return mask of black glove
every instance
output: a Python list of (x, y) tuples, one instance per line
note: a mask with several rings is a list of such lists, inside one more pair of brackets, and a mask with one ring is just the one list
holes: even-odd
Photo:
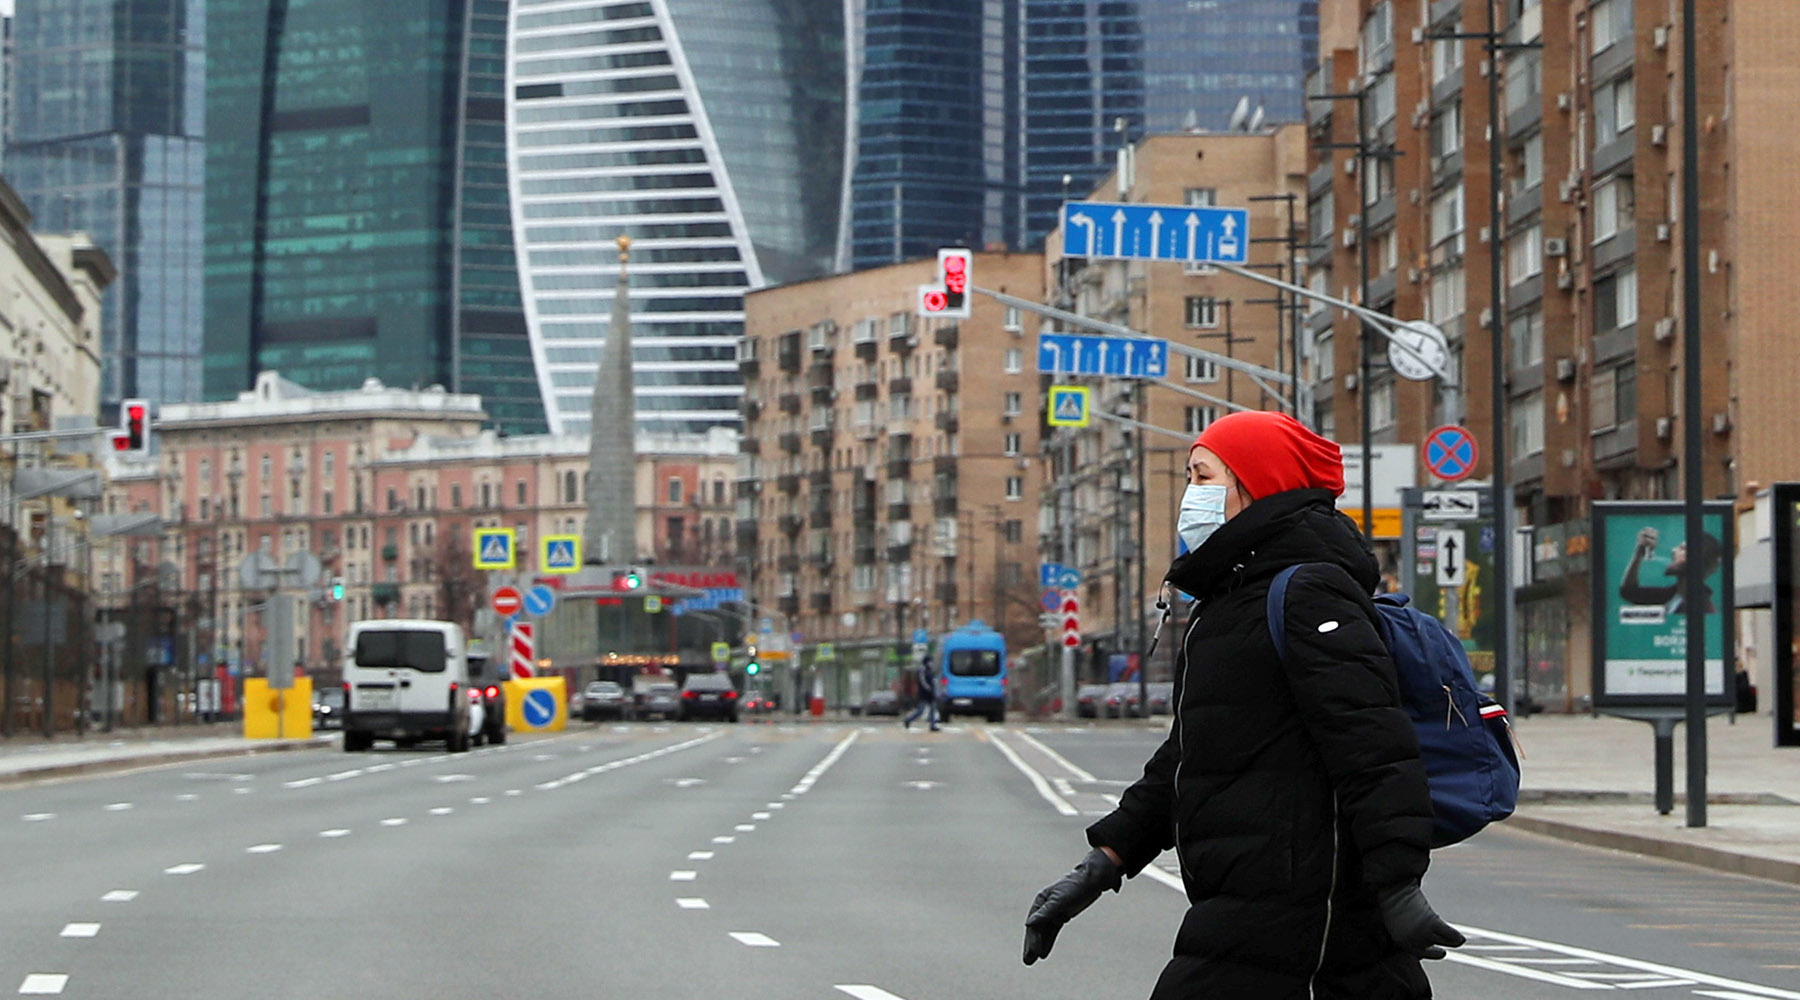
[(1107, 888), (1117, 892), (1122, 884), (1122, 870), (1101, 849), (1095, 848), (1088, 853), (1071, 872), (1037, 894), (1027, 916), (1023, 956), (1024, 964), (1029, 965), (1049, 954), (1061, 927), (1092, 904)]
[(1419, 883), (1412, 882), (1377, 891), (1377, 901), (1385, 925), (1390, 935), (1401, 950), (1415, 957), (1425, 959), (1443, 959), (1446, 954), (1443, 946), (1460, 947), (1467, 939), (1437, 915), (1422, 893)]

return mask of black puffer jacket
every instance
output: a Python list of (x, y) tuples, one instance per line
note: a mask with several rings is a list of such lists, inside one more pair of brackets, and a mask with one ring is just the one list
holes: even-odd
[[(1371, 599), (1379, 568), (1357, 530), (1322, 490), (1296, 490), (1259, 499), (1220, 528), (1200, 548), (1172, 564), (1168, 580), (1198, 600), (1178, 656), (1173, 730), (1113, 812), (1088, 829), (1089, 842), (1116, 850), (1133, 876), (1170, 846), (1176, 849), (1190, 905), (1152, 1000), (1352, 1000), (1411, 1000), (1431, 995), (1418, 961), (1396, 950), (1375, 907), (1374, 890), (1419, 879), (1427, 868), (1432, 811), (1414, 730), (1400, 707), (1395, 669), (1376, 629)], [(1266, 599), (1273, 576), (1294, 563), (1308, 563), (1291, 582), (1286, 606), (1290, 660), (1282, 662), (1268, 634)]]

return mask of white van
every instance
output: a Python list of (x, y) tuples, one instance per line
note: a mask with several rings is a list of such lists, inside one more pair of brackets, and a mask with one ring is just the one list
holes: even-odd
[(438, 621), (393, 619), (352, 622), (348, 635), (343, 672), (346, 697), (343, 725), (345, 751), (367, 751), (375, 739), (389, 739), (404, 749), (422, 740), (444, 740), (451, 753), (469, 749), (472, 720), (464, 631), (457, 624)]

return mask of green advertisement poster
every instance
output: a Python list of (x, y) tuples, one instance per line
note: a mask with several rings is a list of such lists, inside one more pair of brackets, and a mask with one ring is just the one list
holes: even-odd
[(1689, 573), (1703, 573), (1706, 686), (1709, 702), (1727, 697), (1725, 649), (1729, 649), (1732, 593), (1729, 569), (1734, 552), (1727, 507), (1707, 504), (1703, 536), (1696, 545), (1688, 543), (1681, 503), (1596, 503), (1594, 507), (1596, 640), (1594, 691), (1596, 704), (1679, 704), (1685, 699), (1687, 647), (1690, 618), (1686, 590)]

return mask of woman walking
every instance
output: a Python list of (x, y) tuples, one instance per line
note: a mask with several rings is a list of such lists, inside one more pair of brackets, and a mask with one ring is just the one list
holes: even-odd
[[(1172, 564), (1165, 582), (1196, 599), (1176, 662), (1175, 712), (1171, 732), (1113, 812), (1087, 829), (1091, 851), (1072, 872), (1039, 894), (1027, 916), (1024, 960), (1028, 965), (1048, 955), (1061, 925), (1174, 847), (1190, 906), (1175, 935), (1174, 954), (1152, 991), (1151, 1000), (1419, 1000), (1432, 994), (1419, 959), (1440, 957), (1464, 938), (1436, 915), (1419, 889), (1427, 864), (1433, 816), (1416, 736), (1400, 703), (1395, 669), (1379, 633), (1370, 596), (1378, 581), (1378, 563), (1353, 523), (1333, 506), (1344, 485), (1340, 448), (1281, 413), (1234, 413), (1213, 423), (1192, 446), (1177, 530), (1190, 551)], [(1288, 657), (1279, 657), (1269, 633), (1266, 603), (1271, 579), (1297, 563), (1286, 606)]]

